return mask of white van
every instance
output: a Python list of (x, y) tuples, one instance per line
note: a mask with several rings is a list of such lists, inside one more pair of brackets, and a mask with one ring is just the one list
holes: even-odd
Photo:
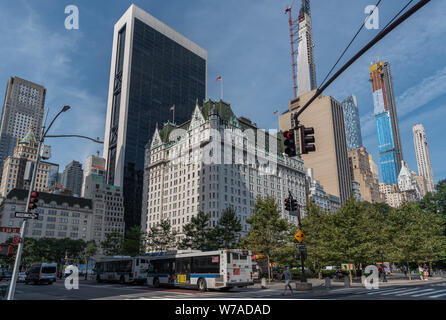
[(25, 280), (26, 285), (31, 282), (35, 284), (42, 283), (47, 282), (45, 283), (51, 284), (56, 281), (57, 275), (57, 263), (41, 263), (37, 264), (33, 264), (28, 271)]

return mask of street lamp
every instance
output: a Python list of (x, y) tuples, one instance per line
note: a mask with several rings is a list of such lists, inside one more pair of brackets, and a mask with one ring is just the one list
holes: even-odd
[(384, 266), (383, 251), (382, 247), (381, 249), (380, 247), (379, 252), (381, 256), (382, 264), (383, 280), (383, 282), (387, 282), (385, 269)]
[[(36, 178), (40, 157), (41, 147), (48, 132), (59, 115), (71, 109), (71, 107), (65, 104), (62, 108), (53, 119), (45, 130), (46, 119), (42, 128), (38, 145), (36, 159), (36, 164), (34, 167), (33, 171), (26, 204), (26, 213), (30, 213), (30, 209), (28, 205), (35, 185)], [(21, 227), (20, 236), (20, 241), (17, 250), (13, 273), (10, 284), (8, 293), (7, 300), (13, 300), (18, 275), (18, 271), (20, 264), (21, 256), (23, 248), (24, 242), (24, 235), (27, 223), (27, 219), (23, 219)], [(79, 136), (80, 137), (87, 138), (96, 142), (101, 142), (98, 140), (92, 139), (87, 137)], [(48, 109), (47, 112), (46, 118), (48, 115)]]

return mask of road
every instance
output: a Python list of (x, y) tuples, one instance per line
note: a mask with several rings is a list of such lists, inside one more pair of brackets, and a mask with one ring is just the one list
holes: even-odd
[(437, 281), (402, 281), (398, 283), (382, 284), (378, 290), (370, 290), (359, 286), (351, 288), (338, 287), (333, 289), (326, 289), (320, 285), (315, 285), (313, 291), (301, 292), (295, 292), (291, 296), (289, 290), (286, 295), (282, 296), (284, 286), (282, 282), (271, 283), (267, 289), (261, 289), (259, 284), (248, 288), (235, 288), (228, 292), (213, 290), (203, 293), (196, 290), (173, 288), (162, 288), (156, 289), (141, 285), (98, 284), (94, 281), (80, 280), (79, 289), (67, 290), (64, 285), (64, 280), (59, 280), (51, 285), (26, 285), (22, 283), (17, 284), (15, 300), (87, 300), (91, 299), (110, 300), (140, 300), (173, 299), (195, 300), (202, 299), (319, 299), (344, 300), (446, 300), (446, 279)]

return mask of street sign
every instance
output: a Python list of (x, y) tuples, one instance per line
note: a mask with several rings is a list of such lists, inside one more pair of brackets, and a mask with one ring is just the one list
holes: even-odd
[(37, 219), (38, 217), (38, 215), (33, 213), (19, 212), (15, 212), (15, 216), (16, 218), (33, 219)]
[(0, 227), (0, 232), (11, 233), (15, 233), (19, 234), (20, 232), (20, 228), (3, 227)]
[(303, 241), (306, 236), (305, 235), (300, 228), (299, 230), (294, 236), (296, 240), (300, 243)]

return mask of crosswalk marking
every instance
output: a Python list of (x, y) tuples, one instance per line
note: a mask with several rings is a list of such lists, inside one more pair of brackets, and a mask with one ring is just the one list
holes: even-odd
[(406, 292), (409, 291), (414, 291), (414, 289), (407, 289), (407, 288), (404, 290), (401, 289), (394, 292), (388, 292), (381, 294), (384, 295), (389, 295), (393, 294)]
[[(417, 297), (429, 295), (434, 293), (432, 292), (428, 292), (426, 293), (422, 293), (414, 295), (413, 297)], [(440, 291), (435, 291), (438, 292)]]
[(396, 294), (396, 296), (401, 296), (417, 293), (428, 291), (432, 291), (435, 289), (431, 289), (419, 290), (419, 288), (416, 289), (405, 293)]
[(379, 294), (395, 292), (406, 289), (408, 288), (400, 288), (398, 289), (390, 289), (390, 290), (388, 289), (380, 290), (372, 292), (369, 292), (368, 295)]
[[(439, 298), (437, 297), (445, 296), (446, 294), (446, 293), (441, 293), (443, 294), (437, 294), (433, 296), (429, 296), (429, 298)], [(446, 289), (444, 290), (439, 290), (434, 293), (445, 292), (446, 290)]]

